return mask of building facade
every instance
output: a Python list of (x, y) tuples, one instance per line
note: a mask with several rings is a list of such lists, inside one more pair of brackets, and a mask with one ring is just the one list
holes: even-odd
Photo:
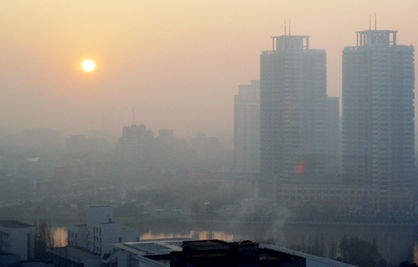
[(35, 226), (13, 220), (0, 220), (0, 253), (14, 254), (18, 255), (20, 260), (31, 260), (34, 256), (35, 236), (36, 230)]
[(415, 165), (414, 144), (414, 50), (413, 46), (397, 45), (396, 31), (380, 30), (357, 31), (357, 41), (355, 46), (344, 48), (343, 55), (343, 166), (344, 178), (346, 182), (368, 185), (378, 194), (385, 194), (397, 189), (406, 187), (412, 182)]
[(340, 174), (341, 149), (340, 143), (341, 139), (340, 128), (340, 106), (339, 101), (341, 100), (337, 97), (327, 97), (326, 104), (325, 127), (326, 144), (325, 148), (326, 166), (325, 173), (326, 171), (326, 176), (336, 182), (335, 178)]
[(68, 231), (68, 247), (79, 248), (94, 254), (102, 256), (110, 252), (113, 243), (127, 241), (139, 241), (139, 233), (135, 231), (130, 230), (115, 222), (113, 216), (114, 208), (110, 206), (89, 206), (87, 214), (87, 224), (82, 224), (70, 225), (67, 227)]
[(309, 36), (279, 36), (273, 38), (273, 50), (261, 53), (260, 63), (260, 172), (262, 178), (274, 184), (278, 182), (291, 182), (297, 180), (314, 180), (322, 176), (326, 165), (324, 158), (325, 150), (324, 140), (325, 136), (325, 121), (324, 121), (326, 101), (326, 54), (324, 50), (309, 49)]
[(259, 81), (253, 80), (250, 84), (244, 85), (240, 85), (238, 95), (235, 96), (234, 101), (234, 157), (235, 169), (237, 172), (250, 173), (258, 173), (259, 169), (259, 144), (260, 120), (259, 89), (260, 91)]

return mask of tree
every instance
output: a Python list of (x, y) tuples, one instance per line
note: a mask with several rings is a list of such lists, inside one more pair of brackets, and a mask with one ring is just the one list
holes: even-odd
[(360, 266), (370, 267), (375, 266), (380, 266), (383, 264), (381, 255), (379, 254), (376, 242), (369, 243), (369, 242), (360, 239), (356, 237), (347, 238), (344, 236), (339, 244), (339, 248), (342, 259), (342, 261), (352, 264)]
[(54, 246), (54, 242), (50, 227), (47, 223), (46, 220), (41, 219), (41, 220), (37, 222), (36, 226), (35, 243), (35, 258), (38, 259), (44, 259), (48, 257), (47, 249), (48, 247), (52, 247)]

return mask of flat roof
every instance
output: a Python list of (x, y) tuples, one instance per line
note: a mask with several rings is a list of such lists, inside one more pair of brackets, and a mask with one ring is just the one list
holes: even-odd
[[(228, 253), (218, 252), (211, 253), (210, 249), (223, 244), (231, 245), (232, 243), (219, 240), (195, 240), (175, 238), (173, 239), (166, 239), (146, 240), (135, 242), (127, 242), (112, 244), (116, 247), (138, 256), (143, 257), (147, 257), (155, 255), (166, 255), (172, 252), (179, 253), (183, 251), (184, 245), (181, 241), (190, 241), (184, 243), (194, 246), (207, 246), (210, 248), (208, 252), (219, 257), (225, 257), (229, 255)], [(352, 267), (355, 265), (352, 265), (322, 257), (316, 256), (301, 252), (273, 245), (259, 243), (259, 260), (279, 260), (284, 259), (287, 257), (293, 257), (306, 260), (306, 263), (311, 262), (315, 262), (325, 264), (328, 266), (343, 267)], [(247, 245), (251, 245), (258, 244), (248, 241), (236, 242), (236, 244)], [(206, 254), (203, 249), (203, 254)]]
[(200, 247), (209, 247), (213, 246), (226, 245), (231, 244), (225, 241), (219, 240), (197, 240), (195, 241), (186, 241), (185, 245), (186, 244), (191, 246)]
[(307, 262), (308, 261), (314, 261), (319, 262), (330, 265), (330, 266), (343, 267), (353, 267), (356, 265), (353, 265), (338, 261), (323, 257), (321, 257), (305, 253), (298, 251), (277, 246), (276, 245), (264, 244), (260, 243), (260, 248), (265, 248), (273, 250), (295, 256), (305, 258)]
[(49, 263), (37, 261), (24, 261), (20, 263), (23, 267), (30, 266), (36, 266), (34, 267), (41, 266), (55, 266), (51, 263)]
[(24, 228), (33, 227), (33, 225), (27, 224), (19, 221), (13, 220), (0, 220), (0, 225), (1, 227), (10, 228)]
[(304, 38), (310, 38), (310, 36), (308, 35), (279, 35), (277, 36), (272, 36), (272, 38), (286, 38), (290, 39), (293, 38), (297, 39)]
[(146, 240), (134, 242), (126, 242), (118, 243), (114, 244), (114, 246), (134, 254), (142, 256), (149, 255), (161, 255), (168, 254), (172, 251), (182, 251), (182, 242), (189, 239), (179, 238), (173, 238), (169, 239)]
[(395, 30), (378, 30), (368, 29), (370, 30), (366, 30), (356, 31), (356, 33), (365, 33), (372, 32), (387, 33), (395, 33), (399, 31)]
[(56, 247), (51, 249), (50, 248), (51, 253), (57, 256), (58, 256), (77, 262), (81, 262), (85, 260), (98, 259), (101, 257), (97, 255), (90, 252), (86, 250), (75, 247)]

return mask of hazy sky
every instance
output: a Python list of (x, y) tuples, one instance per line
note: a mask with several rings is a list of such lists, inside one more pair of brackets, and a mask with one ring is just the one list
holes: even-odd
[[(252, 0), (151, 0), (147, 1), (137, 0), (52, 0), (14, 1), (0, 0), (0, 129), (16, 131), (33, 127), (47, 127), (70, 133), (101, 131), (103, 115), (106, 136), (119, 136), (122, 126), (131, 122), (133, 107), (136, 112), (136, 123), (145, 124), (152, 129), (171, 128), (180, 136), (189, 136), (201, 131), (228, 140), (232, 140), (233, 96), (237, 91), (237, 85), (259, 77), (259, 56), (262, 51), (271, 49), (271, 36), (283, 34), (283, 21), (289, 18), (292, 22), (292, 33), (311, 35), (311, 48), (323, 48), (327, 50), (328, 60), (328, 95), (339, 96), (341, 89), (341, 54), (344, 46), (353, 45), (355, 41), (355, 31), (369, 28), (369, 14), (377, 13), (377, 28), (399, 30), (398, 43), (418, 46), (418, 0), (391, 1), (387, 0)], [(93, 58), (97, 64), (97, 71), (87, 74), (80, 70), (80, 61), (85, 58)]]

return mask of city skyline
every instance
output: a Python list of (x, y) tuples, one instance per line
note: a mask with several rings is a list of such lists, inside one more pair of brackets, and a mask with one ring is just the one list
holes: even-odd
[[(172, 128), (181, 136), (191, 136), (198, 132), (205, 132), (232, 144), (232, 101), (237, 85), (245, 81), (258, 79), (258, 57), (260, 52), (270, 46), (269, 36), (283, 33), (283, 25), (285, 20), (292, 25), (292, 34), (304, 33), (313, 37), (311, 47), (326, 49), (328, 57), (328, 90), (330, 96), (340, 96), (341, 82), (341, 53), (344, 46), (353, 42), (353, 31), (368, 28), (369, 14), (377, 13), (377, 29), (399, 29), (399, 42), (417, 45), (417, 36), (413, 34), (417, 19), (413, 12), (416, 1), (406, 1), (401, 4), (377, 1), (361, 1), (337, 3), (323, 0), (319, 2), (288, 3), (284, 1), (271, 2), (266, 6), (240, 0), (239, 9), (235, 9), (237, 3), (221, 4), (215, 1), (211, 4), (195, 3), (188, 8), (182, 9), (190, 4), (186, 1), (180, 1), (167, 7), (171, 11), (164, 12), (157, 9), (159, 3), (149, 3), (139, 6), (128, 1), (113, 9), (111, 3), (92, 1), (83, 4), (79, 1), (63, 4), (53, 2), (33, 3), (27, 6), (12, 2), (3, 3), (2, 25), (18, 25), (18, 32), (5, 27), (0, 30), (6, 40), (0, 46), (5, 55), (0, 67), (5, 76), (0, 83), (2, 104), (1, 130), (14, 132), (38, 126), (52, 128), (65, 132), (100, 131), (103, 117), (105, 122), (103, 128), (109, 137), (116, 141), (122, 126), (131, 121), (131, 109), (136, 109), (138, 123), (148, 124), (151, 129)], [(97, 61), (97, 71), (88, 77), (80, 73), (79, 64), (82, 59), (91, 57)], [(105, 20), (113, 13), (113, 27)], [(188, 22), (197, 17), (201, 17), (192, 27)], [(173, 37), (179, 34), (190, 37), (180, 40)], [(135, 11), (146, 12), (150, 15), (139, 16)], [(195, 118), (194, 113), (202, 113), (201, 117)], [(104, 24), (107, 32), (100, 30)], [(303, 9), (299, 9), (299, 4), (305, 5)], [(116, 32), (120, 28), (125, 30)]]
[(267, 0), (263, 1), (241, 0), (140, 0), (109, 0), (29, 1), (3, 1), (0, 5), (0, 154), (0, 266), (84, 266), (129, 267), (144, 263), (150, 265), (266, 265), (406, 267), (418, 265), (418, 156), (415, 95), (416, 72), (414, 50), (418, 43), (418, 0), (358, 0)]

